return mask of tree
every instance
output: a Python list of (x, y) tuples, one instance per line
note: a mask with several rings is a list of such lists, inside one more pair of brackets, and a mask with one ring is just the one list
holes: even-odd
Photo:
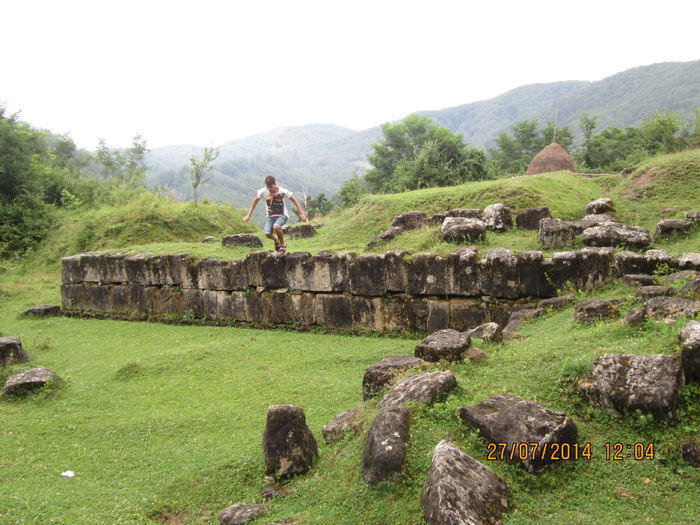
[(478, 180), (486, 177), (486, 158), (481, 150), (471, 148), (462, 141), (462, 136), (453, 134), (450, 130), (431, 123), (431, 118), (415, 115), (411, 115), (398, 124), (382, 124), (383, 140), (372, 145), (374, 151), (367, 157), (373, 167), (365, 176), (365, 181), (370, 192), (389, 193), (438, 186), (452, 185), (471, 180)]
[(354, 172), (349, 180), (344, 183), (339, 190), (340, 203), (342, 207), (349, 207), (357, 204), (362, 197), (368, 193), (368, 187), (365, 179)]
[(130, 187), (134, 188), (142, 185), (146, 172), (148, 168), (145, 164), (145, 155), (148, 151), (146, 147), (146, 141), (138, 134), (133, 137), (132, 146), (124, 150), (109, 150), (104, 139), (100, 139), (98, 148), (96, 154), (96, 160), (101, 165), (104, 178), (108, 180), (112, 180)]
[(573, 142), (573, 134), (568, 127), (556, 128), (556, 138), (555, 134), (555, 123), (549, 121), (543, 129), (537, 130), (539, 123), (537, 119), (525, 120), (510, 126), (511, 133), (502, 132), (495, 140), (497, 148), (489, 150), (492, 160), (498, 164), (506, 173), (520, 173), (526, 170), (530, 162), (540, 151), (555, 140), (566, 149), (570, 148)]
[(190, 158), (190, 177), (193, 190), (195, 205), (197, 202), (197, 189), (200, 185), (205, 183), (211, 179), (204, 176), (211, 170), (212, 164), (219, 154), (219, 149), (212, 147), (205, 147), (201, 158), (199, 158), (193, 154)]

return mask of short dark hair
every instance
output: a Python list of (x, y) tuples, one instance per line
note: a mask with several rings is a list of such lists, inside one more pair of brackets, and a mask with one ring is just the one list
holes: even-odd
[(276, 184), (276, 180), (274, 176), (270, 175), (269, 175), (265, 177), (264, 182), (267, 187), (271, 186)]

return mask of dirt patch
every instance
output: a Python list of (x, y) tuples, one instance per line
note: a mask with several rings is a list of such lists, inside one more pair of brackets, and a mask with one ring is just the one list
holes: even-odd
[(641, 175), (633, 180), (627, 190), (623, 195), (626, 197), (631, 198), (639, 197), (642, 189), (652, 184), (654, 178), (654, 174), (661, 168), (657, 166), (649, 169)]
[(156, 512), (150, 515), (149, 518), (155, 521), (169, 525), (181, 525), (187, 522), (190, 517), (188, 513), (179, 513), (174, 510), (170, 508), (166, 508), (161, 511)]

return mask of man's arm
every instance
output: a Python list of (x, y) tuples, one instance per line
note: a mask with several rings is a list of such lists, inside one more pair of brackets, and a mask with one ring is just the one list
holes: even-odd
[(291, 196), (290, 199), (295, 205), (296, 206), (299, 213), (300, 220), (303, 222), (307, 221), (307, 217), (302, 208), (298, 200), (295, 196)]
[(260, 198), (256, 196), (252, 202), (250, 209), (247, 215), (242, 218), (243, 222), (247, 222), (249, 221), (254, 210)]

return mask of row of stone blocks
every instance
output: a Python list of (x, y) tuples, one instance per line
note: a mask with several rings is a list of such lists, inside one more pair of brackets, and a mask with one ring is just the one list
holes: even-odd
[(506, 299), (426, 296), (411, 296), (404, 294), (394, 294), (381, 297), (367, 297), (336, 293), (318, 293), (291, 291), (284, 289), (270, 291), (262, 289), (234, 291), (187, 289), (170, 286), (145, 286), (130, 284), (104, 285), (98, 283), (64, 284), (61, 288), (64, 312), (85, 312), (102, 313), (109, 317), (136, 319), (147, 317), (154, 319), (181, 319), (188, 311), (192, 317), (228, 323), (239, 322), (301, 326), (317, 325), (332, 329), (387, 331), (434, 331), (446, 328), (467, 330), (488, 322), (505, 324), (515, 311), (538, 307), (538, 301), (525, 299), (511, 300)]
[(266, 252), (254, 252), (239, 260), (206, 259), (195, 261), (181, 254), (153, 256), (147, 254), (125, 255), (84, 254), (63, 258), (62, 263), (62, 280), (64, 285), (84, 283), (121, 284), (148, 286), (173, 286), (185, 289), (240, 291), (260, 287), (270, 290), (286, 288), (293, 290), (322, 293), (348, 293), (359, 296), (380, 297), (388, 293), (404, 293), (412, 295), (463, 296), (469, 297), (488, 296), (511, 299), (526, 297), (551, 297), (569, 282), (577, 289), (590, 289), (607, 282), (613, 272), (613, 251), (609, 248), (587, 248), (577, 252), (560, 252), (547, 259), (538, 251), (517, 253), (506, 249), (493, 249), (482, 258), (476, 248), (466, 246), (446, 256), (427, 254), (410, 256), (403, 252), (355, 255), (346, 253), (312, 255), (305, 252), (277, 255)]

